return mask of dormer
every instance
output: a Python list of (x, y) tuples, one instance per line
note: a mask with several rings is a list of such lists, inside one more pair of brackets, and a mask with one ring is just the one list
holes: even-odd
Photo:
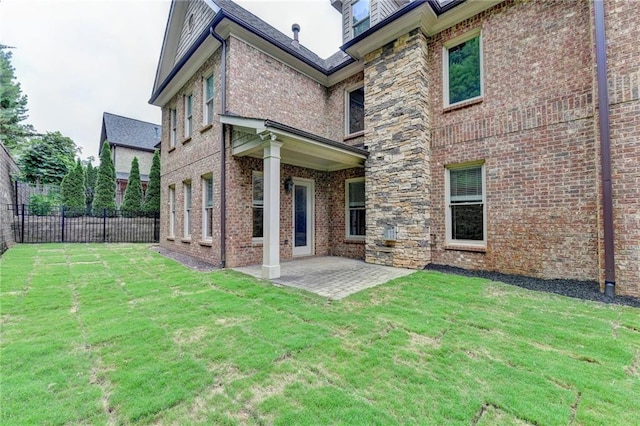
[(410, 2), (410, 0), (330, 0), (333, 7), (343, 14), (343, 43), (347, 42), (381, 21), (402, 7)]

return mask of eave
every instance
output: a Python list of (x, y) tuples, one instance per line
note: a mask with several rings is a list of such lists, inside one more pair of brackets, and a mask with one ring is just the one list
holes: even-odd
[(344, 44), (341, 49), (354, 58), (363, 59), (365, 55), (392, 42), (402, 35), (419, 28), (424, 35), (431, 36), (474, 16), (500, 3), (505, 0), (478, 0), (456, 1), (448, 3), (441, 7), (436, 1), (417, 0), (394, 13), (355, 38)]

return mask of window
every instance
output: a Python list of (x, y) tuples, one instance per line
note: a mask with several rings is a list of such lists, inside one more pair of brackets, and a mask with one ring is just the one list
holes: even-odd
[(360, 87), (355, 90), (347, 91), (346, 108), (346, 130), (347, 136), (364, 130), (364, 87)]
[(175, 237), (175, 229), (176, 211), (175, 188), (174, 186), (169, 186), (169, 209), (170, 213), (169, 218), (169, 237)]
[(366, 224), (365, 220), (366, 216), (365, 203), (365, 182), (364, 178), (347, 179), (345, 183), (346, 217), (346, 234), (347, 238), (363, 238), (366, 234)]
[(262, 173), (254, 172), (252, 179), (252, 193), (253, 227), (253, 238), (263, 238), (263, 216), (264, 204), (263, 200), (264, 190), (264, 182)]
[(370, 26), (370, 10), (369, 0), (358, 0), (352, 4), (351, 9), (352, 15), (352, 19), (353, 37), (356, 37), (360, 34), (367, 30)]
[(204, 109), (203, 113), (204, 125), (208, 125), (213, 123), (213, 119), (214, 111), (213, 107), (214, 89), (214, 85), (213, 76), (210, 76), (204, 80), (203, 94), (204, 104)]
[(193, 95), (191, 94), (185, 97), (185, 138), (189, 138), (192, 134), (193, 114), (193, 109), (192, 107)]
[(203, 221), (202, 227), (203, 238), (208, 240), (212, 239), (213, 235), (213, 179), (211, 175), (203, 177)]
[(468, 245), (484, 245), (486, 241), (485, 210), (485, 199), (484, 166), (479, 164), (450, 167), (446, 170), (447, 236), (447, 242)]
[(192, 193), (191, 182), (186, 181), (184, 184), (184, 237), (188, 239), (191, 235), (191, 217), (192, 197)]
[(482, 71), (482, 47), (480, 31), (478, 30), (459, 38), (453, 40), (445, 45), (443, 58), (444, 92), (444, 102), (446, 106), (482, 97), (483, 92)]
[(176, 146), (177, 134), (177, 113), (176, 109), (170, 109), (170, 126), (171, 130), (170, 139), (170, 147), (173, 148)]

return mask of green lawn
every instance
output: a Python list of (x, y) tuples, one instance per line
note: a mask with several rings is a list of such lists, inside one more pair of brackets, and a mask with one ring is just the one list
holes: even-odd
[(499, 283), (422, 271), (336, 302), (294, 289), (277, 287), (231, 271), (197, 273), (138, 245), (51, 245), (16, 245), (1, 258), (1, 424), (409, 424), (447, 424), (634, 425), (640, 420), (640, 310), (628, 307), (606, 305), (533, 292)]

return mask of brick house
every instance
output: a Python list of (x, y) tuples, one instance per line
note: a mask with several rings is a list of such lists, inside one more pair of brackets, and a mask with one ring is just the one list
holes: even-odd
[[(339, 52), (324, 60), (300, 44), (294, 24), (292, 39), (229, 0), (173, 1), (150, 103), (162, 107), (162, 245), (228, 267), (262, 263), (264, 277), (278, 277), (280, 261), (297, 256), (330, 255), (359, 258), (372, 263), (419, 269), (431, 263), (543, 277), (601, 281), (603, 289), (640, 297), (640, 43), (640, 8), (625, 0), (586, 1), (450, 0), (329, 0), (343, 18), (343, 45)], [(606, 51), (608, 66), (595, 67)]]
[(112, 159), (116, 173), (116, 202), (119, 206), (124, 198), (124, 194), (127, 186), (132, 162), (134, 157), (138, 158), (141, 182), (144, 191), (149, 180), (149, 175), (156, 146), (160, 143), (161, 131), (161, 125), (142, 121), (105, 112), (103, 116), (98, 154), (98, 158), (104, 142), (109, 141)]

